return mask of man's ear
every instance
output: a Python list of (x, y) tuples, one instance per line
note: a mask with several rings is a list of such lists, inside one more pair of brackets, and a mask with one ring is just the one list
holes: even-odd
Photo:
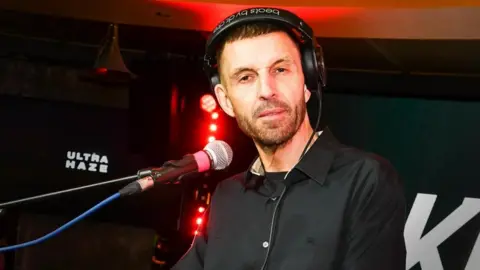
[(227, 94), (227, 91), (225, 87), (221, 84), (217, 84), (214, 89), (215, 94), (220, 106), (225, 113), (232, 117), (236, 117), (235, 116), (232, 104)]
[(310, 92), (305, 84), (304, 86), (304, 98), (306, 103), (308, 102), (310, 98), (312, 93), (311, 94), (311, 90)]

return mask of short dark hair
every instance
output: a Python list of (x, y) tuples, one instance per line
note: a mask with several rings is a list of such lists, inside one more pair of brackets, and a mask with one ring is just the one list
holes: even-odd
[(224, 50), (226, 44), (236, 41), (244, 39), (257, 37), (259, 36), (277, 32), (283, 32), (289, 35), (298, 47), (298, 42), (292, 37), (292, 33), (289, 33), (286, 29), (275, 24), (269, 23), (261, 22), (259, 23), (254, 23), (244, 24), (233, 29), (227, 34), (219, 44), (216, 52), (216, 56), (217, 68), (221, 81), (223, 80), (221, 74), (220, 66), (221, 62), (221, 57)]

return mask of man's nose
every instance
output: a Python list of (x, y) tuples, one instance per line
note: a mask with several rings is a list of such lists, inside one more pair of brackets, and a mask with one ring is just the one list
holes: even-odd
[(259, 81), (259, 85), (258, 94), (260, 99), (264, 99), (267, 100), (272, 98), (276, 96), (277, 92), (275, 81), (272, 75), (264, 75)]

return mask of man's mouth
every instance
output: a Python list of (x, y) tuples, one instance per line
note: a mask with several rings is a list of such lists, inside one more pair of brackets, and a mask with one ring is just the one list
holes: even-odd
[(258, 118), (260, 118), (271, 117), (280, 115), (286, 112), (286, 110), (282, 108), (271, 108), (273, 109), (268, 109), (261, 112), (258, 116)]

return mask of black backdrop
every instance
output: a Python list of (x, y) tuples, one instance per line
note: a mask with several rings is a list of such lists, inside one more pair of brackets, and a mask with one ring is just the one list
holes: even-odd
[[(0, 100), (0, 119), (2, 131), (0, 137), (2, 148), (2, 183), (7, 187), (8, 192), (4, 189), (0, 190), (2, 198), (10, 199), (19, 195), (32, 195), (52, 189), (53, 185), (63, 188), (106, 180), (121, 174), (128, 140), (127, 111), (119, 109), (106, 108), (68, 103), (49, 102), (40, 100), (10, 97), (3, 96)], [(92, 172), (66, 169), (67, 151), (74, 151), (84, 153), (96, 153), (101, 156), (106, 155), (109, 163), (108, 173)]]
[[(0, 156), (0, 202), (8, 201), (55, 191), (87, 185), (135, 174), (140, 167), (155, 165), (139, 155), (131, 155), (129, 115), (128, 109), (109, 108), (89, 105), (5, 96), (0, 97), (0, 146), (2, 154)], [(92, 217), (102, 220), (118, 222), (161, 230), (176, 230), (182, 192), (179, 186), (168, 185), (159, 187), (143, 194), (118, 200), (94, 213)], [(62, 214), (73, 218), (106, 198), (128, 183), (124, 182), (97, 188), (81, 191), (15, 207), (12, 211), (22, 210), (55, 214)], [(74, 151), (84, 153), (94, 153), (108, 158), (108, 172), (104, 173), (66, 168), (67, 151)]]

